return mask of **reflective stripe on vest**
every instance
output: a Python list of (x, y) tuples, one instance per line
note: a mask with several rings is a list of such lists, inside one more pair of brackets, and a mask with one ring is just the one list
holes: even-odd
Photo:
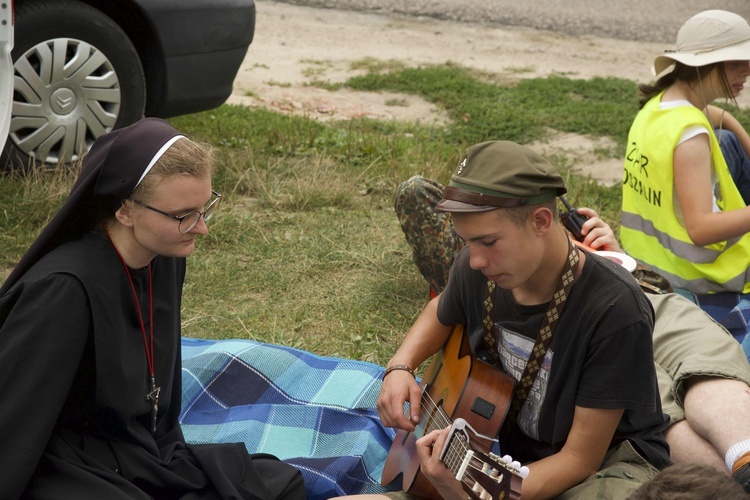
[(620, 236), (624, 249), (638, 261), (651, 267), (669, 279), (673, 287), (684, 288), (699, 294), (728, 291), (750, 293), (750, 235), (728, 241), (704, 246), (694, 245), (682, 223), (675, 214), (677, 204), (674, 195), (673, 172), (673, 153), (684, 130), (688, 127), (698, 125), (706, 128), (709, 132), (713, 166), (720, 189), (717, 204), (725, 211), (741, 208), (745, 205), (733, 181), (712, 128), (704, 114), (693, 106), (682, 106), (661, 110), (659, 106), (662, 93), (648, 102), (635, 118), (629, 134), (622, 197), (622, 224)]

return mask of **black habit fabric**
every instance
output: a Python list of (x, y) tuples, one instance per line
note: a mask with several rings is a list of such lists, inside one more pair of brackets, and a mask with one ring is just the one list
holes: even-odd
[[(131, 290), (116, 252), (105, 235), (89, 235), (55, 249), (36, 263), (0, 301), (0, 362), (4, 376), (0, 385), (3, 403), (0, 409), (0, 498), (138, 499), (143, 498), (305, 498), (299, 471), (269, 457), (250, 457), (242, 444), (186, 445), (178, 421), (181, 400), (180, 343), (180, 294), (185, 271), (185, 259), (158, 257), (152, 262), (154, 307), (156, 380), (161, 390), (156, 434), (150, 433), (151, 403), (145, 398), (150, 386), (142, 335)], [(148, 332), (147, 270), (132, 270)]]
[[(151, 158), (168, 139), (179, 133), (163, 120), (147, 119), (108, 136), (92, 149), (93, 157), (76, 184), (68, 201), (32, 246), (0, 293), (0, 498), (70, 499), (238, 499), (305, 498), (301, 472), (271, 456), (249, 456), (243, 443), (186, 445), (178, 420), (181, 401), (180, 322), (181, 295), (186, 265), (185, 258), (156, 257), (152, 262), (155, 351), (154, 358), (156, 384), (161, 388), (156, 432), (151, 434), (151, 402), (146, 399), (150, 384), (143, 337), (131, 286), (115, 249), (106, 234), (77, 230), (76, 225), (92, 198), (109, 197), (113, 208), (132, 191)], [(146, 328), (149, 333), (148, 268), (131, 271)], [(130, 147), (137, 149), (141, 138), (147, 153), (126, 155), (127, 162), (137, 162), (137, 166), (123, 164), (122, 154)], [(107, 159), (115, 150), (117, 159)], [(118, 145), (118, 139), (132, 137)]]

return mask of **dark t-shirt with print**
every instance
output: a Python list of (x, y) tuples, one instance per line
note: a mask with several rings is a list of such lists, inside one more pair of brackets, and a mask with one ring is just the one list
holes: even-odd
[[(518, 429), (500, 443), (501, 451), (524, 463), (540, 459), (560, 451), (566, 440), (572, 424), (575, 406), (625, 410), (609, 448), (628, 439), (650, 463), (660, 469), (669, 464), (668, 446), (662, 435), (670, 420), (662, 413), (654, 365), (652, 338), (653, 310), (631, 275), (620, 266), (595, 255), (588, 254), (581, 274), (572, 287), (542, 366), (517, 421)], [(480, 272), (469, 267), (469, 251), (467, 246), (458, 254), (438, 306), (438, 319), (445, 325), (465, 325), (475, 357), (489, 362), (490, 358), (483, 341), (483, 304), (488, 279)], [(525, 306), (516, 303), (509, 291), (496, 286), (493, 299), (495, 308), (494, 329), (503, 370), (519, 381), (549, 304)]]

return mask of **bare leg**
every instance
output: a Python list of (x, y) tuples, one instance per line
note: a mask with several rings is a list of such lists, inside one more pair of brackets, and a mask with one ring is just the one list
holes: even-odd
[(714, 447), (722, 459), (733, 444), (750, 438), (750, 388), (743, 382), (735, 380), (713, 377), (694, 377), (689, 381), (684, 400), (684, 410), (689, 427), (706, 440)]
[(664, 435), (670, 447), (670, 457), (675, 464), (686, 463), (693, 463), (708, 466), (723, 472), (728, 475), (729, 472), (725, 465), (723, 457), (717, 451), (712, 444), (699, 435), (692, 429), (687, 421), (684, 420), (672, 425), (665, 431)]

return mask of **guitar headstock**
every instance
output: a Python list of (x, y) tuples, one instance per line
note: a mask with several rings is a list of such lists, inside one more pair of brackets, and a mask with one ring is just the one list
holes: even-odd
[(509, 456), (500, 457), (492, 453), (488, 454), (473, 450), (473, 456), (472, 461), (476, 462), (475, 471), (467, 480), (462, 480), (463, 487), (472, 498), (478, 500), (519, 500), (521, 496), (521, 483), (528, 474), (528, 468), (515, 461)]
[(507, 455), (502, 457), (492, 453), (485, 453), (474, 448), (465, 430), (466, 426), (473, 431), (469, 425), (457, 419), (453, 424), (447, 441), (441, 453), (441, 459), (444, 463), (454, 474), (470, 497), (477, 500), (520, 500), (522, 480), (529, 474), (529, 469)]

